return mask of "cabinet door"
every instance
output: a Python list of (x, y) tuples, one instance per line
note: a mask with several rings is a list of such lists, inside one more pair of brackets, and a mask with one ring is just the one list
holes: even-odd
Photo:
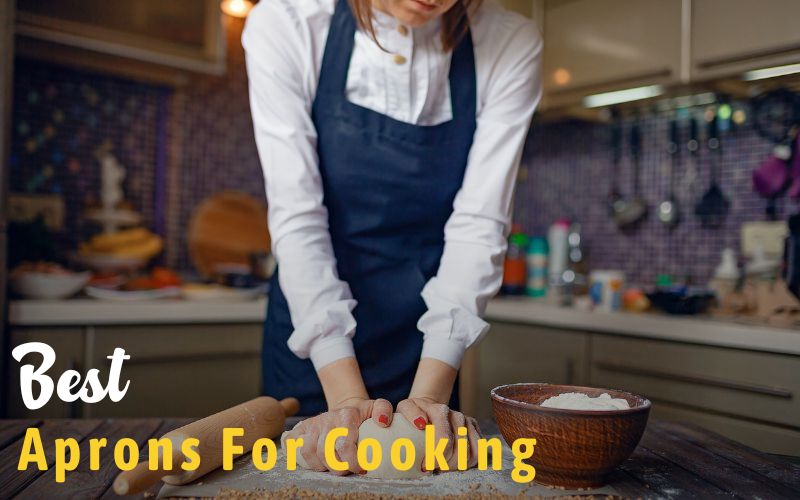
[(20, 36), (19, 49), (22, 54), (32, 57), (51, 59), (57, 55), (37, 53), (49, 47), (67, 63), (73, 63), (80, 59), (75, 52), (62, 50), (68, 48), (124, 59), (108, 63), (106, 70), (117, 73), (120, 63), (142, 62), (171, 68), (222, 75), (225, 68), (224, 34), (218, 0), (116, 0), (112, 2), (105, 0), (17, 0), (18, 7), (16, 31)]
[(107, 375), (110, 361), (106, 358), (117, 347), (123, 347), (131, 358), (123, 364), (121, 381), (131, 380), (127, 395), (119, 402), (115, 403), (107, 399), (95, 404), (85, 406), (85, 416), (98, 417), (199, 417), (209, 415), (260, 395), (260, 356), (262, 325), (196, 325), (99, 327), (88, 335), (93, 366), (99, 368), (103, 378)]
[(545, 5), (544, 42), (544, 87), (550, 105), (562, 99), (574, 98), (574, 94), (625, 89), (638, 86), (673, 82), (679, 79), (681, 55), (681, 16), (682, 2), (678, 0), (548, 0)]
[(583, 333), (507, 323), (493, 323), (490, 332), (467, 358), (461, 382), (473, 388), (464, 387), (465, 411), (480, 417), (491, 416), (490, 390), (500, 385), (527, 382), (538, 382), (582, 385), (586, 380), (588, 335)]
[[(84, 350), (84, 331), (79, 328), (13, 328), (10, 335), (10, 348), (29, 342), (42, 342), (47, 344), (56, 352), (56, 359), (53, 367), (47, 371), (47, 375), (51, 377), (55, 383), (63, 372), (70, 369), (84, 373), (86, 368), (83, 362)], [(68, 418), (81, 416), (81, 402), (68, 403), (63, 402), (55, 393), (43, 408), (36, 410), (29, 410), (22, 402), (19, 373), (21, 364), (32, 364), (38, 367), (42, 362), (42, 356), (31, 354), (18, 363), (10, 357), (7, 406), (9, 418)], [(38, 394), (39, 387), (35, 385), (33, 394)]]
[(800, 18), (800, 2), (795, 0), (693, 0), (692, 5), (692, 59), (693, 77), (706, 77), (730, 75), (754, 69), (800, 62), (800, 30), (797, 25)]

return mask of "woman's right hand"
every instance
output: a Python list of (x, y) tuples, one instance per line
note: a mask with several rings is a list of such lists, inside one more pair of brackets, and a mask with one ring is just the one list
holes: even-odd
[(380, 426), (389, 427), (394, 412), (391, 403), (383, 398), (375, 400), (359, 398), (350, 398), (340, 403), (326, 412), (299, 422), (284, 438), (303, 438), (303, 446), (298, 450), (309, 468), (316, 471), (324, 471), (329, 470), (325, 459), (324, 446), (325, 440), (329, 431), (338, 427), (348, 428), (348, 437), (338, 439), (335, 448), (338, 459), (349, 464), (349, 471), (330, 471), (337, 475), (345, 475), (351, 473), (363, 474), (365, 471), (358, 465), (357, 454), (358, 428), (366, 419), (373, 418)]

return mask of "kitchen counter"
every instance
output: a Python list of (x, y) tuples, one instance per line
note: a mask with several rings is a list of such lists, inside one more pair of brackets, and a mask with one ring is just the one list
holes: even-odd
[[(594, 492), (626, 498), (645, 498), (698, 497), (795, 498), (800, 487), (800, 467), (747, 447), (697, 427), (651, 419), (642, 440), (633, 455), (609, 476), (609, 484)], [(110, 488), (117, 471), (113, 463), (113, 453), (102, 451), (99, 471), (88, 471), (88, 444), (91, 438), (109, 438), (108, 450), (123, 436), (134, 439), (143, 449), (141, 456), (147, 456), (146, 441), (184, 424), (190, 420), (139, 419), (88, 420), (63, 419), (59, 420), (0, 420), (0, 456), (4, 457), (0, 474), (4, 496), (32, 498), (74, 497), (89, 498), (117, 498)], [(223, 487), (246, 490), (253, 484), (252, 471), (248, 471), (250, 480), (243, 473), (251, 459), (236, 460), (234, 470), (229, 472), (217, 471), (187, 486), (165, 488), (162, 494), (181, 496), (196, 496), (200, 490), (205, 495)], [(76, 471), (66, 472), (66, 482), (55, 484), (52, 463), (52, 437), (74, 437), (80, 442), (81, 460)], [(26, 428), (40, 427), (50, 470), (40, 471), (34, 465), (25, 471), (16, 471), (16, 462)], [(315, 473), (315, 480), (304, 483), (300, 488), (323, 497), (342, 493), (346, 487), (341, 478)], [(527, 487), (512, 484), (508, 469), (494, 474), (501, 475), (503, 484), (524, 490), (526, 495), (558, 496), (571, 494), (592, 495), (592, 491), (571, 492), (543, 487), (534, 483)], [(386, 493), (397, 486), (395, 482), (375, 482), (365, 487), (363, 481), (353, 478), (362, 493)], [(486, 434), (497, 434), (497, 428), (492, 419), (482, 419), (479, 424)], [(287, 486), (263, 480), (267, 474), (256, 478), (258, 488), (276, 489)], [(159, 483), (138, 498), (152, 497), (161, 489)], [(410, 482), (402, 488), (405, 495), (409, 494), (415, 482)], [(287, 419), (286, 428), (291, 428), (299, 419)], [(468, 490), (473, 496), (479, 490)]]
[(266, 297), (255, 300), (238, 302), (207, 300), (209, 301), (190, 301), (175, 299), (130, 302), (87, 299), (55, 300), (15, 300), (10, 302), (9, 311), (9, 322), (11, 326), (71, 326), (94, 325), (149, 324), (239, 323), (262, 323), (266, 315)]
[(785, 354), (800, 355), (800, 329), (789, 329), (750, 324), (707, 316), (678, 316), (654, 313), (636, 313), (588, 311), (550, 305), (543, 302), (524, 298), (499, 298), (490, 302), (485, 316), (488, 321), (510, 322), (575, 330), (588, 332), (603, 333), (674, 341)]
[[(698, 317), (675, 316), (653, 313), (610, 313), (558, 307), (527, 298), (496, 298), (489, 303), (486, 315), (488, 321), (519, 323), (599, 333), (614, 334), (786, 354), (800, 355), (800, 329), (790, 329), (751, 324), (706, 316)], [(258, 300), (243, 302), (169, 300), (134, 302), (121, 302), (79, 299), (57, 301), (15, 300), (10, 303), (9, 320), (10, 326), (65, 326), (145, 324), (262, 323), (266, 314), (266, 297)]]

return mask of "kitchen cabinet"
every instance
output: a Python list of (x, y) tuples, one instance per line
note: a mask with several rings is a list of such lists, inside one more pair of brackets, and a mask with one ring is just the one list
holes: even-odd
[(544, 87), (547, 106), (573, 103), (581, 96), (592, 93), (629, 88), (645, 85), (676, 83), (681, 79), (682, 15), (682, 2), (678, 0), (546, 0), (544, 16)]
[[(17, 363), (10, 355), (11, 350), (20, 345), (30, 342), (42, 342), (47, 344), (56, 352), (56, 359), (52, 368), (47, 372), (48, 376), (57, 378), (60, 374), (67, 370), (77, 370), (83, 373), (86, 368), (83, 362), (85, 348), (83, 331), (79, 328), (65, 328), (15, 328), (10, 332), (8, 384), (6, 389), (9, 396), (7, 402), (7, 411), (9, 416), (21, 418), (68, 418), (82, 416), (80, 402), (67, 403), (60, 400), (55, 393), (46, 405), (40, 409), (32, 411), (27, 409), (22, 400), (20, 389), (19, 365), (24, 364), (31, 364), (38, 367), (42, 362), (42, 356), (37, 354), (30, 354)], [(34, 394), (38, 394), (39, 387), (34, 385)]]
[[(10, 165), (5, 159), (10, 157), (11, 117), (13, 78), (13, 65), (7, 63), (0, 76), (0, 156), (3, 160), (0, 164), (0, 208), (8, 206), (8, 186)], [(8, 273), (6, 268), (8, 240), (7, 231), (7, 211), (5, 207), (0, 213), (0, 262), (4, 264), (0, 266), (0, 345), (7, 346), (6, 311)], [(14, 19), (14, 0), (0, 0), (0, 61), (12, 61), (14, 50), (13, 23)], [(0, 415), (3, 411), (2, 401), (6, 398), (4, 388), (0, 387)], [(5, 360), (0, 356), (0, 373), (6, 373), (6, 367)]]
[(578, 332), (536, 327), (511, 323), (492, 323), (490, 332), (481, 343), (473, 348), (465, 358), (462, 370), (462, 406), (466, 413), (479, 417), (491, 417), (491, 403), (489, 397), (490, 390), (500, 385), (523, 382), (544, 382), (558, 384), (581, 385), (587, 383), (588, 335)]
[(110, 2), (103, 0), (17, 0), (18, 9), (16, 25), (18, 55), (65, 64), (78, 65), (101, 71), (153, 79), (177, 80), (181, 72), (221, 74), (225, 71), (225, 44), (219, 0), (174, 0), (167, 2), (159, 0), (117, 0)]
[(800, 31), (797, 27), (797, 22), (800, 17), (800, 3), (796, 0), (763, 0), (756, 2), (749, 0), (692, 0), (691, 61), (693, 78), (705, 78), (734, 75), (749, 70), (800, 62)]
[[(688, 422), (714, 431), (767, 452), (800, 456), (800, 355), (647, 338), (647, 333), (618, 335), (588, 327), (583, 330), (539, 324), (552, 320), (565, 309), (553, 308), (552, 316), (538, 315), (539, 320), (498, 319), (500, 309), (495, 307), (490, 332), (482, 342), (467, 351), (459, 378), (462, 410), (478, 417), (491, 416), (490, 390), (498, 385), (526, 382), (540, 382), (610, 388), (630, 391), (647, 397), (653, 402), (653, 417)], [(646, 320), (642, 315), (623, 315), (633, 323)], [(515, 303), (509, 303), (504, 311), (509, 316)]]
[(63, 417), (195, 417), (211, 414), (260, 395), (260, 362), (262, 323), (254, 324), (120, 325), (87, 326), (82, 328), (13, 328), (11, 332), (12, 345), (33, 341), (46, 342), (57, 351), (57, 362), (48, 375), (57, 376), (67, 369), (75, 369), (83, 373), (90, 368), (99, 368), (101, 379), (106, 381), (110, 362), (107, 358), (117, 346), (124, 348), (131, 359), (124, 362), (121, 375), (122, 383), (130, 379), (130, 385), (125, 397), (116, 403), (107, 399), (94, 404), (64, 403), (55, 397), (43, 410), (27, 411), (21, 400), (17, 364), (12, 364), (9, 391), (9, 416), (20, 418)]

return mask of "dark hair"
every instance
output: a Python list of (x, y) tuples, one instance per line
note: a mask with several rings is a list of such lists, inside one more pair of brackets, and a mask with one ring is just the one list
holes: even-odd
[[(468, 13), (472, 12), (479, 7), (483, 0), (457, 0), (453, 7), (443, 14), (441, 34), (442, 44), (445, 51), (449, 51), (455, 48), (466, 33), (469, 25)], [(372, 0), (348, 0), (350, 4), (352, 11), (360, 27), (367, 32), (377, 41), (375, 31), (373, 24), (372, 5)]]

